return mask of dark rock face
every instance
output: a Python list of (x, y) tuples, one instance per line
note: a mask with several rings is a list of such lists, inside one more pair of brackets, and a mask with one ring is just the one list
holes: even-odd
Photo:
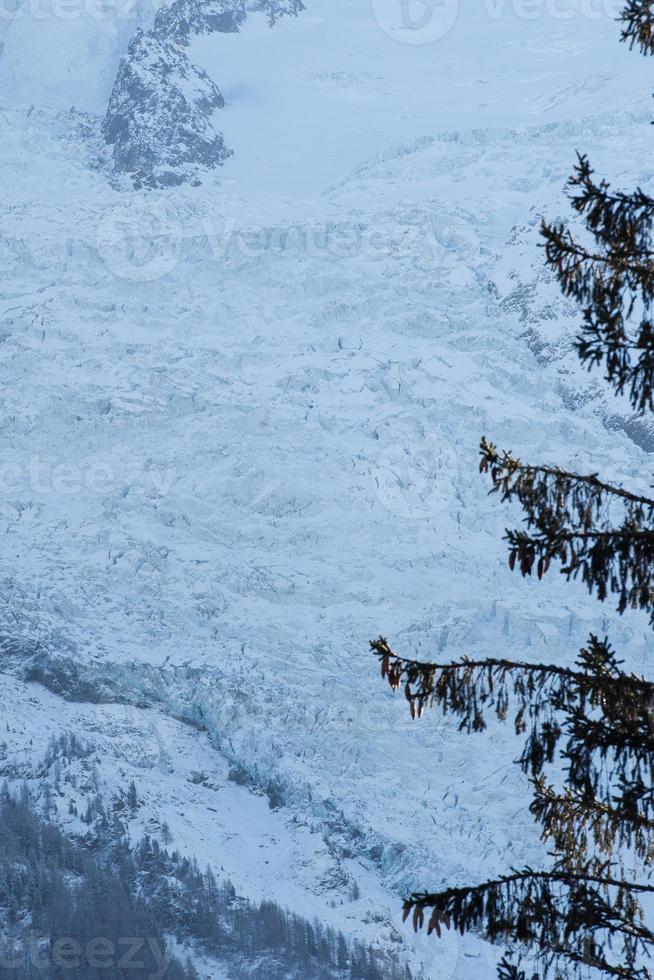
[(161, 8), (156, 15), (154, 33), (159, 37), (171, 38), (181, 44), (187, 44), (191, 35), (217, 32), (226, 33), (236, 33), (246, 17), (245, 0), (176, 0), (171, 5)]
[(270, 24), (274, 25), (277, 20), (284, 16), (296, 16), (305, 9), (303, 0), (247, 0), (246, 4), (247, 10), (264, 12), (268, 17)]
[(604, 417), (604, 423), (609, 431), (624, 431), (629, 438), (646, 453), (654, 455), (654, 424), (647, 416), (611, 414)]
[(114, 164), (117, 171), (132, 175), (136, 185), (169, 186), (185, 182), (198, 183), (197, 168), (218, 166), (231, 154), (222, 137), (212, 126), (210, 116), (225, 104), (221, 93), (205, 72), (191, 63), (182, 47), (171, 41), (159, 38), (156, 33), (139, 31), (133, 39), (120, 65), (103, 125), (103, 133), (107, 142), (114, 146)]
[(199, 171), (219, 167), (232, 152), (225, 145), (222, 135), (212, 126), (211, 115), (225, 103), (218, 88), (204, 71), (190, 62), (185, 50), (192, 35), (213, 32), (236, 33), (249, 12), (264, 12), (272, 26), (282, 16), (295, 16), (305, 8), (302, 0), (175, 0), (158, 11), (152, 31), (138, 31), (120, 65), (102, 127), (106, 142), (112, 146), (115, 172), (131, 175), (136, 186), (170, 186), (186, 182), (199, 183)]
[(272, 27), (282, 16), (297, 16), (304, 8), (303, 0), (174, 0), (173, 3), (160, 9), (156, 15), (154, 32), (160, 37), (170, 38), (181, 44), (187, 44), (192, 35), (217, 32), (226, 33), (238, 32), (249, 12), (260, 12), (265, 13)]

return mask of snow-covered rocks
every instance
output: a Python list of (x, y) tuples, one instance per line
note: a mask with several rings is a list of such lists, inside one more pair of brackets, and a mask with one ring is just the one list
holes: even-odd
[(236, 33), (250, 12), (264, 12), (271, 26), (283, 15), (296, 16), (304, 7), (301, 0), (198, 0), (176, 0), (158, 11), (152, 31), (138, 30), (120, 64), (103, 124), (103, 132), (106, 142), (113, 145), (113, 164), (116, 172), (130, 174), (136, 186), (169, 186), (186, 182), (199, 184), (199, 170), (219, 167), (232, 152), (226, 147), (222, 134), (214, 129), (210, 118), (215, 110), (224, 106), (224, 100), (219, 90), (203, 69), (194, 65), (185, 51), (192, 36), (215, 33)]
[(176, 0), (171, 4), (160, 8), (155, 18), (155, 31), (159, 37), (169, 37), (183, 44), (187, 44), (192, 35), (215, 33), (237, 33), (249, 13), (263, 12), (272, 27), (282, 16), (297, 16), (304, 8), (303, 0), (205, 0)]
[(169, 186), (188, 181), (197, 182), (198, 167), (217, 167), (231, 154), (221, 134), (214, 129), (210, 119), (214, 111), (225, 104), (218, 88), (203, 70), (193, 65), (180, 45), (150, 32), (139, 31), (131, 42), (127, 56), (121, 62), (103, 125), (106, 142), (114, 146), (113, 157), (116, 170), (131, 175), (136, 185)]
[(260, 11), (267, 15), (271, 26), (279, 19), (285, 15), (296, 16), (305, 8), (304, 3), (300, 0), (246, 0), (246, 6), (249, 11), (257, 12)]
[(227, 33), (236, 33), (246, 17), (245, 3), (232, 0), (209, 0), (205, 3), (200, 0), (176, 0), (172, 4), (163, 7), (158, 11), (155, 21), (155, 34), (160, 38), (166, 37), (186, 45), (193, 34), (199, 34), (216, 32)]

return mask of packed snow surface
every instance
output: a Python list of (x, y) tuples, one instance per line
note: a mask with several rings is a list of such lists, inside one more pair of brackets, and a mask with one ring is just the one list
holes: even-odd
[[(36, 18), (30, 10), (2, 27), (0, 146), (3, 173), (0, 242), (2, 610), (4, 712), (24, 698), (23, 725), (98, 724), (100, 738), (110, 739), (112, 711), (126, 710), (144, 740), (155, 722), (185, 760), (164, 776), (154, 763), (141, 779), (198, 856), (224, 866), (246, 894), (275, 899), (372, 938), (370, 901), (397, 927), (397, 898), (404, 890), (475, 880), (542, 857), (507, 730), (469, 738), (435, 715), (411, 725), (403, 705), (382, 686), (366, 643), (382, 631), (400, 651), (441, 658), (496, 652), (569, 661), (591, 630), (607, 630), (632, 667), (645, 670), (649, 634), (644, 617), (621, 621), (554, 575), (540, 585), (510, 577), (501, 536), (512, 516), (477, 475), (477, 446), (482, 433), (520, 454), (648, 487), (653, 435), (578, 367), (571, 343), (579, 318), (542, 271), (539, 220), (568, 214), (563, 188), (578, 149), (620, 187), (651, 184), (650, 65), (621, 46), (611, 3), (542, 4), (539, 15), (525, 18), (522, 4), (466, 3), (441, 38), (397, 29), (383, 0), (306, 0), (306, 11), (269, 28), (263, 15), (252, 16), (238, 33), (193, 37), (186, 53), (220, 88), (226, 103), (216, 123), (235, 155), (196, 186), (150, 191), (110, 180), (97, 122), (131, 33), (111, 18)], [(446, 948), (419, 939), (409, 955), (430, 977), (486, 980), (494, 958), (471, 939)], [(284, 804), (275, 812), (249, 789), (227, 785), (218, 818), (183, 774), (195, 755), (221, 772), (232, 765)], [(238, 856), (272, 839), (268, 867), (250, 856), (237, 876)], [(353, 873), (370, 896), (361, 906), (344, 901)], [(49, 692), (23, 684), (26, 676), (47, 681)], [(129, 25), (149, 26), (142, 11)]]

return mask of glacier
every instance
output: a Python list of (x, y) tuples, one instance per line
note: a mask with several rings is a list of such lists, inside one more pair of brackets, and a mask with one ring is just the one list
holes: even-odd
[[(449, 32), (428, 44), (401, 43), (368, 0), (305, 0), (305, 10), (270, 27), (266, 13), (253, 11), (237, 30), (189, 36), (184, 56), (225, 98), (211, 118), (233, 152), (217, 170), (198, 167), (198, 184), (139, 188), (113, 171), (101, 127), (119, 65), (136, 30), (151, 31), (157, 10), (134, 8), (127, 19), (93, 16), (84, 5), (70, 21), (27, 5), (0, 26), (0, 152), (4, 176), (0, 206), (2, 399), (0, 689), (11, 775), (32, 779), (32, 746), (65, 729), (92, 731), (107, 753), (101, 776), (109, 787), (136, 771), (152, 814), (164, 809), (179, 841), (254, 898), (270, 897), (367, 939), (403, 949), (411, 968), (434, 980), (491, 978), (496, 954), (471, 937), (428, 941), (400, 926), (399, 899), (407, 888), (461, 883), (544, 857), (524, 802), (511, 734), (499, 728), (478, 741), (432, 715), (415, 725), (380, 682), (366, 642), (383, 631), (398, 648), (428, 658), (506, 651), (569, 662), (590, 631), (605, 632), (634, 669), (647, 669), (648, 623), (637, 614), (623, 620), (555, 577), (537, 586), (510, 576), (501, 536), (513, 518), (477, 475), (477, 444), (482, 433), (527, 459), (557, 463), (647, 487), (653, 435), (576, 363), (572, 342), (579, 317), (544, 272), (538, 232), (541, 217), (567, 216), (564, 183), (579, 149), (615, 184), (651, 186), (651, 73), (646, 62), (619, 45), (614, 3), (535, 4), (538, 17), (523, 18), (520, 4), (461, 5)], [(214, 772), (220, 806), (187, 779), (191, 767)], [(354, 880), (364, 898), (347, 899)]]

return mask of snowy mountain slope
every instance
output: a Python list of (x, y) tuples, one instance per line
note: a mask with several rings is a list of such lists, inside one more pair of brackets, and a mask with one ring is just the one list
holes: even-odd
[[(24, 685), (5, 676), (0, 694), (4, 730), (0, 739), (0, 777), (16, 792), (24, 783), (38, 795), (49, 783), (58, 822), (78, 839), (90, 830), (79, 818), (98, 791), (107, 801), (124, 794), (133, 780), (138, 792), (138, 811), (129, 819), (129, 833), (135, 842), (146, 833), (160, 839), (162, 825), (168, 825), (171, 848), (197, 859), (201, 868), (211, 866), (218, 880), (231, 880), (238, 895), (252, 901), (271, 900), (345, 931), (348, 937), (371, 942), (378, 950), (404, 950), (405, 959), (419, 971), (421, 962), (408, 943), (402, 943), (401, 918), (364, 863), (354, 858), (343, 860), (327, 847), (317, 828), (270, 809), (267, 798), (239, 785), (225, 763), (202, 735), (151, 710), (136, 710), (117, 705), (67, 705), (37, 685)], [(87, 760), (82, 767), (61, 763), (45, 765), (52, 744), (73, 730)], [(487, 958), (479, 944), (470, 946), (472, 956)], [(445, 948), (433, 954), (436, 964), (445, 956)], [(457, 940), (447, 944), (450, 960)]]
[[(468, 12), (445, 39), (423, 47), (398, 44), (383, 33), (362, 1), (315, 2), (270, 33), (263, 19), (250, 21), (239, 34), (196, 38), (189, 46), (191, 59), (219, 81), (226, 99), (224, 133), (236, 155), (199, 187), (149, 192), (113, 188), (89, 162), (96, 150), (73, 115), (7, 110), (2, 117), (2, 164), (14, 175), (2, 208), (2, 409), (3, 633), (21, 644), (5, 646), (1, 668), (18, 678), (39, 677), (58, 693), (84, 700), (116, 699), (154, 705), (191, 751), (215, 752), (286, 803), (281, 821), (296, 820), (342, 860), (366, 863), (365, 886), (389, 907), (403, 888), (467, 880), (542, 857), (510, 763), (515, 747), (505, 732), (492, 732), (491, 745), (462, 738), (435, 717), (410, 726), (402, 705), (385, 693), (366, 650), (367, 640), (383, 630), (399, 647), (428, 656), (518, 649), (526, 655), (569, 658), (591, 629), (605, 629), (635, 667), (646, 666), (648, 631), (638, 616), (619, 623), (577, 589), (575, 597), (554, 578), (539, 587), (510, 578), (500, 537), (509, 517), (476, 475), (476, 445), (483, 432), (526, 457), (559, 462), (648, 485), (650, 460), (626, 432), (608, 427), (619, 407), (598, 396), (598, 379), (580, 374), (566, 340), (576, 321), (541, 274), (537, 216), (565, 213), (562, 186), (579, 147), (621, 185), (650, 181), (649, 66), (620, 49), (610, 20), (473, 21)], [(305, 860), (293, 857), (243, 883), (302, 905), (315, 887)], [(426, 976), (492, 977), (463, 944), (448, 968), (426, 958)], [(237, 855), (245, 847), (239, 809), (260, 804), (242, 796), (225, 819)], [(168, 791), (188, 794), (184, 813), (207, 829), (199, 798), (180, 780)], [(205, 727), (214, 748), (168, 720), (165, 715)], [(47, 701), (75, 725), (86, 708)], [(302, 836), (292, 853), (313, 854), (314, 841)], [(359, 924), (369, 910), (351, 910)]]
[[(374, 10), (389, 9), (394, 5), (366, 0), (314, 0), (297, 19), (282, 21), (272, 33), (260, 17), (249, 20), (238, 35), (215, 34), (196, 37), (190, 46), (190, 57), (218, 80), (228, 105), (219, 117), (228, 143), (239, 148), (238, 159), (228, 176), (251, 197), (256, 190), (285, 193), (294, 201), (303, 196), (311, 207), (331, 184), (379, 153), (390, 152), (412, 140), (450, 132), (491, 131), (572, 121), (634, 109), (642, 115), (649, 110), (651, 70), (647, 62), (617, 43), (619, 28), (611, 18), (611, 4), (597, 4), (605, 16), (588, 20), (586, 0), (568, 0), (559, 6), (574, 15), (563, 20), (552, 16), (549, 0), (534, 5), (538, 16), (522, 19), (515, 4), (461, 4), (454, 27), (439, 41), (429, 44), (403, 44), (386, 35), (373, 16)], [(404, 188), (395, 187), (395, 198), (403, 198)]]

